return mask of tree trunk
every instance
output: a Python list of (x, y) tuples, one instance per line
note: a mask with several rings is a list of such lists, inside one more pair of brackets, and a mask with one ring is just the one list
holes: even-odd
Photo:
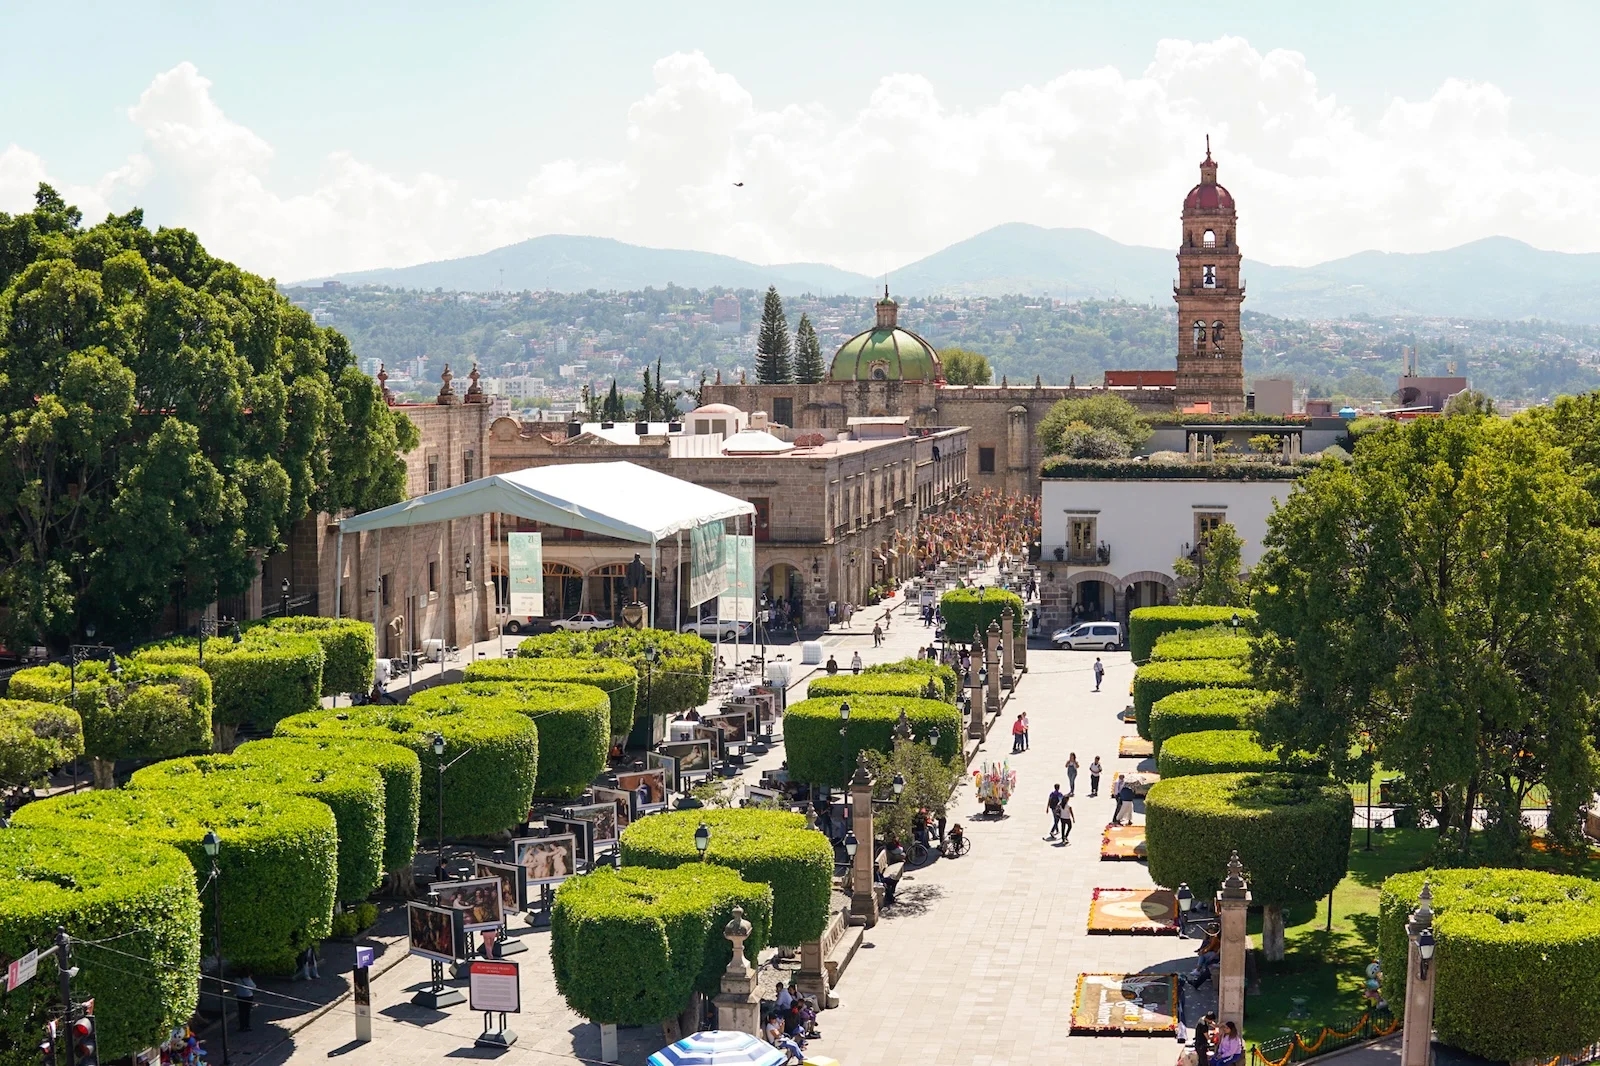
[(91, 757), (91, 768), (94, 789), (113, 789), (117, 787), (114, 776), (114, 761), (98, 757)]
[(226, 753), (231, 752), (236, 743), (237, 726), (218, 722), (213, 722), (214, 751), (218, 753)]
[(1283, 907), (1279, 904), (1268, 904), (1263, 907), (1262, 936), (1263, 955), (1267, 961), (1283, 961), (1286, 951), (1285, 936), (1285, 921)]

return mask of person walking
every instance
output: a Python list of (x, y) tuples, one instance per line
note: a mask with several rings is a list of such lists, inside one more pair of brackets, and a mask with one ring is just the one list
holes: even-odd
[(1090, 798), (1098, 797), (1099, 783), (1102, 770), (1100, 757), (1096, 756), (1092, 761), (1088, 769), (1090, 776)]
[(851, 665), (852, 674), (860, 675), (862, 668), (862, 661), (858, 650), (852, 654)]
[(874, 624), (872, 632), (874, 647), (881, 647), (883, 640), (883, 630), (880, 624)]
[(1196, 1066), (1207, 1066), (1211, 1051), (1210, 1044), (1210, 1034), (1215, 1028), (1215, 1017), (1213, 1013), (1207, 1012), (1197, 1023), (1194, 1028), (1194, 1045)]
[(839, 667), (834, 656), (831, 653), (825, 665), (825, 671), (829, 676), (833, 676), (838, 673)]
[(1052, 817), (1052, 826), (1046, 839), (1055, 840), (1062, 829), (1062, 818), (1061, 811), (1066, 802), (1066, 796), (1061, 792), (1059, 783), (1056, 783), (1047, 799), (1047, 809)]
[(1020, 716), (1022, 727), (1022, 750), (1027, 751), (1030, 747), (1030, 725), (1027, 713), (1023, 712)]
[(251, 1020), (255, 991), (257, 987), (249, 970), (243, 971), (234, 983), (238, 1017), (238, 1027), (240, 1032), (251, 1032)]
[(1011, 728), (1013, 739), (1013, 745), (1012, 754), (1022, 753), (1023, 749), (1025, 727), (1023, 723), (1023, 716), (1019, 713), (1015, 719)]
[(1104, 667), (1101, 660), (1097, 655), (1093, 664), (1094, 688), (1095, 693), (1100, 691), (1104, 673)]
[(1076, 817), (1070, 803), (1070, 797), (1065, 797), (1061, 803), (1059, 814), (1062, 825), (1062, 834), (1061, 839), (1064, 846), (1070, 846), (1070, 835)]
[(1079, 764), (1075, 752), (1069, 753), (1069, 757), (1065, 765), (1067, 773), (1068, 785), (1068, 789), (1067, 794), (1069, 797), (1075, 794), (1076, 781), (1079, 770)]

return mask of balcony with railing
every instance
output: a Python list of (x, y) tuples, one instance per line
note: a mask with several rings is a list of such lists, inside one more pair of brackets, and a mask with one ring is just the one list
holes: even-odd
[(1070, 566), (1105, 566), (1111, 563), (1111, 549), (1107, 543), (1102, 542), (1098, 545), (1068, 546), (1055, 549), (1057, 561), (1065, 563)]

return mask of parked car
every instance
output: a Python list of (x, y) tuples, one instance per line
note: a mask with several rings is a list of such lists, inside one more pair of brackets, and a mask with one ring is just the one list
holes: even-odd
[(693, 633), (710, 640), (742, 640), (750, 638), (753, 627), (751, 621), (711, 618), (686, 623), (681, 628), (682, 633)]
[(1073, 650), (1080, 649), (1114, 651), (1123, 643), (1123, 628), (1121, 623), (1100, 621), (1080, 623), (1058, 631), (1051, 636), (1052, 643), (1063, 649)]
[(556, 620), (551, 623), (552, 629), (559, 630), (577, 632), (599, 629), (613, 628), (615, 624), (614, 620), (601, 618), (590, 613), (579, 613), (565, 619)]
[(546, 618), (536, 616), (508, 617), (503, 626), (504, 632), (508, 635), (533, 634), (547, 633), (552, 631), (556, 622)]

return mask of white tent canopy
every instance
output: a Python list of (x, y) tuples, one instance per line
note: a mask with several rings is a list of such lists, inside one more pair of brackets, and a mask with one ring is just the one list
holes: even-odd
[(642, 544), (654, 544), (704, 523), (756, 513), (751, 503), (626, 461), (545, 466), (486, 477), (341, 520), (341, 534), (397, 528), (497, 513)]

